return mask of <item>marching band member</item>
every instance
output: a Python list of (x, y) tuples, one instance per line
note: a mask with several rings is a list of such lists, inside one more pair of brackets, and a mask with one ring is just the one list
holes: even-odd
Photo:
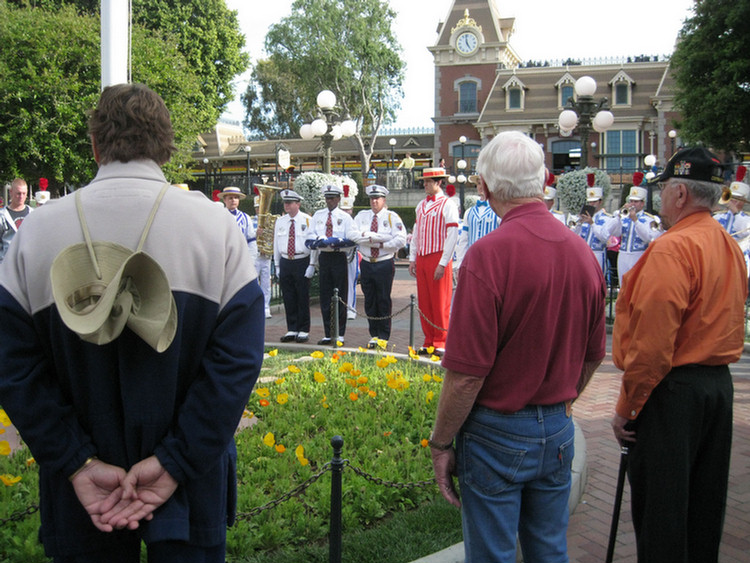
[(310, 319), (309, 279), (315, 271), (310, 272), (310, 249), (304, 244), (311, 229), (311, 217), (300, 210), (302, 197), (292, 190), (283, 190), (281, 193), (285, 214), (276, 221), (274, 231), (274, 262), (284, 303), (287, 327), (288, 332), (280, 338), (281, 342), (305, 342), (309, 341)]
[(554, 217), (567, 226), (565, 213), (559, 210), (553, 209), (556, 196), (556, 188), (554, 187), (555, 179), (555, 175), (550, 173), (549, 171), (546, 171), (547, 175), (543, 199), (547, 208)]
[(593, 207), (593, 210), (582, 210), (575, 232), (585, 240), (596, 256), (604, 272), (606, 273), (606, 254), (607, 242), (613, 231), (619, 223), (619, 219), (614, 217), (603, 208), (603, 189), (595, 185), (595, 175), (590, 172), (587, 177), (588, 188), (586, 194), (586, 207)]
[(453, 280), (452, 269), (452, 259), (458, 237), (459, 214), (457, 206), (442, 192), (442, 180), (448, 176), (443, 168), (424, 168), (423, 173), (423, 180), (426, 197), (416, 206), (416, 221), (410, 246), (410, 258), (409, 273), (417, 279), (417, 293), (421, 312), (420, 319), (424, 337), (424, 345), (419, 349), (419, 354), (428, 354), (429, 347), (434, 347), (436, 355), (440, 356), (444, 353), (447, 331), (449, 322)]
[(750, 201), (750, 186), (744, 182), (747, 170), (746, 167), (741, 165), (737, 169), (735, 180), (730, 186), (731, 197), (727, 198), (723, 197), (719, 202), (728, 208), (726, 211), (714, 213), (714, 218), (719, 221), (723, 228), (739, 242), (745, 256), (746, 265), (750, 273), (750, 250), (745, 240), (750, 236), (750, 216), (743, 211), (744, 204)]
[(624, 274), (632, 268), (645, 251), (649, 244), (664, 232), (659, 228), (653, 228), (656, 221), (656, 217), (644, 211), (645, 202), (648, 193), (646, 189), (641, 186), (644, 176), (642, 172), (636, 172), (633, 177), (633, 183), (628, 196), (626, 205), (622, 210), (619, 227), (614, 230), (612, 234), (621, 238), (617, 267), (619, 282), (621, 288)]
[(318, 345), (331, 345), (333, 336), (343, 343), (346, 329), (347, 313), (347, 306), (339, 305), (339, 335), (331, 334), (331, 312), (334, 289), (338, 289), (339, 298), (346, 302), (348, 295), (348, 259), (347, 248), (355, 245), (347, 236), (353, 225), (352, 217), (338, 207), (343, 191), (340, 186), (326, 185), (323, 189), (326, 205), (324, 209), (316, 211), (312, 218), (312, 228), (305, 243), (312, 251), (310, 261), (310, 268), (318, 267), (320, 278), (320, 305), (325, 337), (318, 341)]
[(384, 186), (374, 184), (364, 188), (370, 200), (370, 210), (359, 211), (354, 221), (354, 230), (349, 237), (360, 246), (360, 251), (362, 255), (360, 284), (364, 295), (364, 304), (371, 338), (366, 347), (371, 349), (376, 348), (378, 340), (389, 341), (391, 330), (391, 320), (392, 306), (391, 293), (395, 270), (394, 258), (399, 249), (406, 245), (406, 230), (399, 216), (386, 208), (386, 198), (389, 192)]

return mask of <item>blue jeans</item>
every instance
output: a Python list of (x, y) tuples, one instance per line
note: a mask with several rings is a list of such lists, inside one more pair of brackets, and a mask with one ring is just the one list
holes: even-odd
[(568, 563), (566, 535), (568, 523), (568, 502), (571, 484), (571, 466), (574, 453), (574, 427), (564, 403), (548, 406), (529, 406), (515, 413), (507, 414), (476, 406), (459, 432), (457, 444), (457, 459), (462, 508), (464, 543), (467, 563), (513, 563), (516, 559), (516, 537), (518, 533), (525, 563)]

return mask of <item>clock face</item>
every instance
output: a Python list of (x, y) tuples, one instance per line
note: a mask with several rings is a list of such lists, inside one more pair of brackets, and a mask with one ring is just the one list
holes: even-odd
[(462, 32), (458, 37), (456, 43), (456, 47), (459, 52), (463, 54), (468, 54), (472, 53), (477, 49), (478, 45), (478, 40), (476, 35), (470, 32)]

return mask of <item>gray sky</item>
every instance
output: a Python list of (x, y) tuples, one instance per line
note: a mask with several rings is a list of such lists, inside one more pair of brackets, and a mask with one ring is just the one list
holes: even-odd
[[(678, 33), (693, 6), (693, 0), (629, 0), (626, 4), (609, 0), (582, 0), (572, 3), (555, 0), (521, 0), (511, 1), (495, 0), (501, 17), (515, 17), (515, 32), (509, 41), (522, 60), (555, 60), (569, 57), (578, 58), (620, 57), (639, 55), (663, 55), (671, 53)], [(395, 127), (431, 127), (434, 104), (434, 72), (431, 55), (426, 47), (435, 43), (438, 22), (446, 19), (453, 0), (388, 0), (398, 15), (395, 24), (396, 34), (401, 44), (406, 65), (405, 94)], [(246, 50), (253, 61), (264, 56), (263, 43), (268, 27), (290, 13), (293, 0), (226, 0), (229, 8), (238, 11), (240, 26), (246, 37)], [(236, 82), (237, 97), (224, 116), (241, 122), (244, 112), (238, 97), (246, 89), (247, 76), (243, 75)]]

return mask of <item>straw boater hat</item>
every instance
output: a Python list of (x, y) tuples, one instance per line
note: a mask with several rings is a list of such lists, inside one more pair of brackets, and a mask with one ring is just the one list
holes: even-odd
[(422, 179), (436, 179), (447, 178), (447, 174), (445, 169), (441, 167), (434, 167), (432, 168), (424, 168), (422, 172)]
[(593, 202), (599, 200), (603, 198), (603, 189), (594, 185), (595, 183), (595, 173), (587, 173), (587, 180), (588, 188), (586, 192), (586, 202)]
[(218, 194), (220, 198), (224, 199), (223, 198), (230, 195), (239, 195), (240, 200), (245, 199), (246, 195), (242, 192), (240, 188), (236, 187), (225, 187), (223, 191)]

